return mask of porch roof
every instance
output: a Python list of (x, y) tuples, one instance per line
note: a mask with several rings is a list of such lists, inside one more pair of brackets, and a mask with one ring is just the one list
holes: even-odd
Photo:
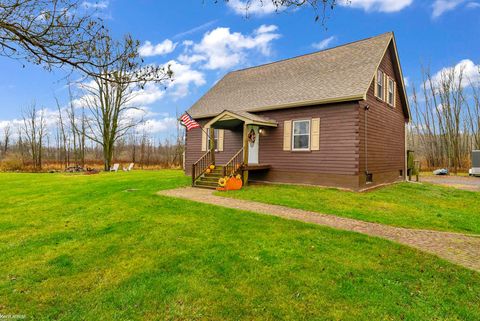
[(205, 127), (209, 127), (223, 129), (227, 129), (236, 127), (241, 125), (244, 123), (247, 125), (254, 125), (272, 127), (277, 127), (278, 125), (276, 121), (271, 119), (243, 111), (234, 111), (224, 110), (205, 125)]

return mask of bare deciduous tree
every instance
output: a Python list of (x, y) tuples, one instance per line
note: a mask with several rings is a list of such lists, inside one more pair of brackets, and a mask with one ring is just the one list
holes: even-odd
[(470, 151), (474, 148), (478, 148), (478, 143), (480, 139), (480, 112), (478, 92), (478, 85), (466, 78), (464, 67), (443, 70), (440, 74), (432, 76), (428, 69), (423, 71), (422, 96), (418, 96), (417, 91), (413, 85), (411, 100), (414, 110), (414, 117), (409, 136), (409, 146), (415, 146), (417, 150), (424, 160), (428, 168), (446, 167), (456, 174), (460, 169), (468, 169)]
[(101, 21), (94, 17), (93, 11), (84, 9), (83, 1), (77, 0), (0, 0), (0, 55), (17, 59), (26, 60), (44, 67), (49, 70), (53, 67), (61, 67), (67, 65), (87, 73), (91, 73), (92, 67), (99, 67), (91, 59), (92, 48), (102, 35), (103, 26)]
[[(475, 83), (470, 80), (470, 85), (472, 89), (472, 100), (465, 99), (468, 108), (468, 112), (470, 129), (472, 133), (473, 143), (473, 148), (479, 150), (480, 150), (480, 83)], [(478, 73), (480, 80), (480, 67)]]
[(12, 133), (11, 130), (11, 126), (12, 125), (8, 124), (4, 127), (3, 132), (3, 136), (2, 147), (1, 145), (3, 157), (5, 157), (7, 153), (9, 146), (11, 138)]
[(110, 168), (115, 146), (115, 142), (141, 121), (130, 116), (141, 109), (132, 101), (147, 82), (161, 83), (171, 78), (173, 74), (169, 67), (165, 68), (158, 66), (142, 66), (143, 62), (138, 53), (139, 42), (134, 40), (130, 36), (126, 36), (121, 42), (112, 40), (109, 36), (104, 36), (96, 45), (92, 56), (98, 66), (103, 66), (92, 72), (99, 75), (79, 85), (83, 92), (82, 102), (87, 108), (86, 126), (85, 137), (102, 145), (103, 151), (104, 167), (106, 171)]
[(23, 112), (23, 117), (22, 136), (24, 137), (23, 141), (27, 144), (29, 152), (31, 157), (32, 163), (34, 170), (42, 170), (42, 164), (43, 142), (45, 137), (46, 123), (45, 117), (45, 113), (43, 109), (38, 111), (35, 104), (33, 104)]
[[(243, 2), (242, 8), (245, 12), (245, 15), (247, 18), (253, 5), (264, 6), (273, 5), (277, 12), (287, 9), (295, 9), (303, 7), (307, 7), (311, 8), (314, 12), (315, 16), (315, 21), (321, 20), (323, 25), (328, 15), (328, 11), (333, 10), (338, 3), (338, 0), (247, 0)], [(229, 2), (232, 0), (224, 0), (224, 2)], [(215, 3), (219, 2), (219, 0), (214, 0)], [(346, 2), (350, 3), (350, 1), (346, 0)]]

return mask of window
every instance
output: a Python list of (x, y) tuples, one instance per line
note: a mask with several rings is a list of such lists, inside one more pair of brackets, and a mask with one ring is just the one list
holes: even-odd
[(377, 71), (376, 84), (376, 93), (377, 97), (383, 100), (384, 100), (384, 73), (380, 70)]
[(387, 100), (388, 105), (394, 106), (394, 101), (395, 97), (394, 94), (395, 82), (391, 79), (389, 77), (388, 82)]
[(373, 174), (371, 173), (366, 172), (365, 174), (366, 176), (366, 184), (370, 184), (373, 183)]
[(219, 129), (214, 129), (214, 150), (217, 151), (218, 151), (218, 143), (219, 133)]
[(292, 150), (309, 150), (310, 146), (310, 120), (301, 120), (299, 121), (293, 121), (292, 145), (293, 146)]

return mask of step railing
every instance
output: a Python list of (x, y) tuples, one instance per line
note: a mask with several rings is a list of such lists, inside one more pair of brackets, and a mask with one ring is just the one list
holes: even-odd
[(196, 180), (209, 168), (209, 166), (213, 164), (211, 154), (211, 150), (210, 150), (204, 154), (199, 160), (192, 165), (192, 186), (194, 185)]
[(241, 148), (227, 163), (224, 167), (223, 170), (223, 176), (227, 176), (235, 173), (237, 170), (241, 169), (244, 163), (243, 158), (243, 148)]

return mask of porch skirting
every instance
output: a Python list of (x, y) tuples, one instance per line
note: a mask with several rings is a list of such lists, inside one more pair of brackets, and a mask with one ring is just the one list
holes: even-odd
[(374, 173), (373, 178), (374, 182), (366, 185), (364, 175), (350, 175), (326, 173), (313, 173), (289, 171), (282, 171), (271, 169), (267, 171), (250, 172), (250, 180), (254, 182), (263, 182), (280, 183), (299, 184), (314, 185), (328, 187), (334, 187), (353, 190), (357, 191), (371, 188), (376, 186), (394, 182), (399, 180), (403, 180), (403, 177), (399, 177), (399, 173), (397, 172)]

